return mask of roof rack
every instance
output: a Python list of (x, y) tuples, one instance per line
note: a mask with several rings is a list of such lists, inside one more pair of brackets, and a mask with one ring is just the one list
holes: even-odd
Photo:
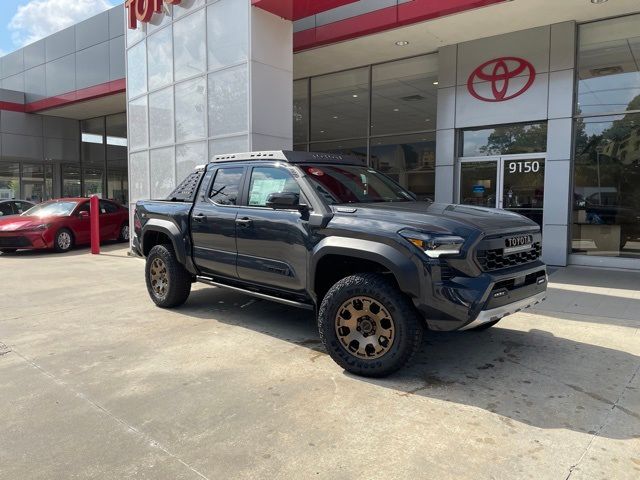
[(333, 163), (345, 165), (366, 165), (366, 159), (351, 155), (346, 155), (329, 153), (277, 150), (275, 151), (260, 151), (229, 154), (217, 155), (208, 163), (216, 163), (240, 161), (278, 160), (293, 164), (306, 163)]

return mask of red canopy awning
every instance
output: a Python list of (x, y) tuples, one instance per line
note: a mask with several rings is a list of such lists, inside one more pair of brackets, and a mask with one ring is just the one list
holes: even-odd
[(252, 0), (252, 5), (272, 13), (289, 20), (296, 20), (352, 3), (354, 3), (358, 0)]

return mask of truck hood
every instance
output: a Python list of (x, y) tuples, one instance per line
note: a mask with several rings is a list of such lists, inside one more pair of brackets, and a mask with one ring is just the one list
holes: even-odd
[(335, 216), (350, 216), (395, 224), (408, 228), (425, 229), (431, 231), (440, 231), (461, 234), (467, 234), (473, 231), (479, 231), (487, 235), (538, 229), (538, 225), (531, 220), (518, 214), (498, 209), (461, 205), (425, 202), (382, 202), (378, 203), (354, 203), (332, 206)]

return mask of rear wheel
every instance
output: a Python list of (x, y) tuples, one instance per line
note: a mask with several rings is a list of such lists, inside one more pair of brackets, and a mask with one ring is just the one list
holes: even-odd
[(123, 224), (120, 228), (118, 239), (118, 241), (123, 242), (128, 242), (129, 240), (130, 233), (128, 224)]
[(73, 247), (74, 243), (73, 235), (69, 229), (63, 228), (58, 231), (55, 236), (54, 241), (54, 250), (57, 252), (62, 253), (70, 251)]
[(346, 370), (355, 374), (372, 377), (383, 377), (396, 371), (406, 364), (420, 347), (423, 329), (423, 323), (410, 300), (391, 282), (382, 275), (376, 274), (364, 273), (349, 276), (337, 282), (328, 292), (322, 302), (318, 318), (319, 332), (325, 347), (333, 360)]
[(187, 271), (178, 261), (172, 248), (167, 245), (156, 245), (151, 249), (146, 261), (146, 283), (149, 295), (156, 305), (162, 308), (171, 308), (181, 305), (186, 302), (189, 296), (191, 288), (191, 276)]

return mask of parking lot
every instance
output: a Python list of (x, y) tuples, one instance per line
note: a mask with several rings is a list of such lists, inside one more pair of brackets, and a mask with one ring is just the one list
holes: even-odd
[(0, 323), (0, 477), (20, 479), (103, 478), (150, 478), (154, 479), (289, 478), (368, 479), (377, 478), (494, 479), (640, 479), (640, 273), (574, 268), (553, 271), (548, 299), (539, 309), (516, 314), (485, 333), (427, 334), (421, 353), (411, 367), (388, 379), (372, 380), (345, 374), (323, 351), (311, 313), (210, 287), (196, 286), (186, 305), (170, 312), (158, 309), (148, 300), (143, 277), (144, 261), (127, 256), (123, 245), (110, 245), (96, 258), (83, 249), (62, 255), (33, 253), (1, 254)]

